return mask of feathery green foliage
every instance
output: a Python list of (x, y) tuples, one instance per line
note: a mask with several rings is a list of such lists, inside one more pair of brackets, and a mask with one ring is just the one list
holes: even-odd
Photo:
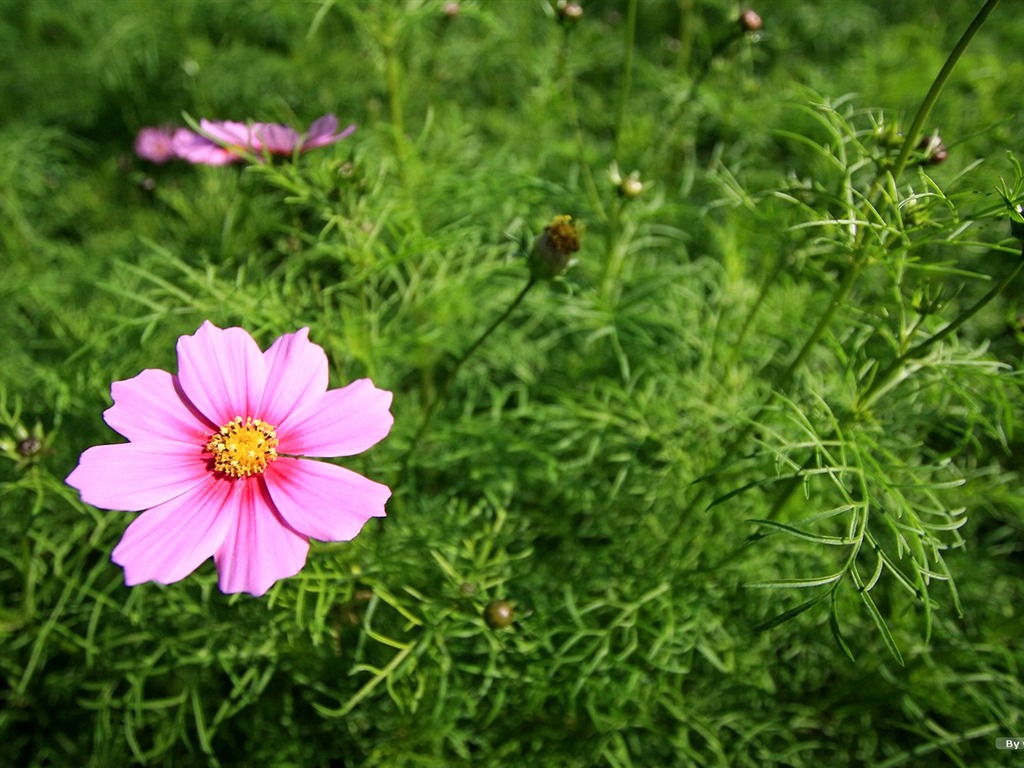
[[(1019, 492), (1022, 243), (1009, 233), (1024, 197), (1022, 20), (1007, 3), (767, 3), (758, 33), (737, 26), (739, 6), (725, 0), (591, 0), (578, 20), (547, 0), (370, 0), (287, 2), (2, 0), (0, 13), (0, 245), (0, 595), (0, 742), (6, 761), (23, 766), (633, 766), (1006, 765), (994, 739), (1024, 735), (1019, 606), (1024, 602), (1024, 498)], [(221, 595), (212, 562), (177, 584), (128, 587), (109, 556), (133, 515), (90, 508), (63, 481), (87, 446), (118, 440), (101, 421), (111, 382), (175, 364), (174, 341), (206, 321), (246, 327), (262, 344), (305, 325), (330, 358), (332, 387), (365, 375), (394, 393), (395, 428), (384, 443), (344, 464), (392, 486), (388, 514), (349, 543), (314, 543), (306, 569), (260, 598)], [(149, 164), (130, 155), (138, 128), (201, 118), (308, 123), (328, 111), (360, 126), (352, 138), (289, 161), (221, 167)], [(526, 259), (534, 237), (558, 213), (586, 223), (576, 265), (553, 280), (532, 279)]]

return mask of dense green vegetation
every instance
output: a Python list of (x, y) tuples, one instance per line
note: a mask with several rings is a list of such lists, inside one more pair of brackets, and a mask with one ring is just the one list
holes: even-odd
[[(30, 766), (637, 766), (1006, 765), (1014, 754), (994, 748), (997, 736), (1024, 736), (1020, 605), (1024, 602), (1024, 500), (1020, 488), (1021, 247), (1009, 224), (1024, 196), (1019, 137), (1024, 135), (1024, 21), (1010, 2), (766, 2), (759, 32), (738, 25), (741, 6), (727, 0), (592, 0), (578, 19), (543, 0), (358, 0), (217, 2), (213, 0), (2, 0), (0, 13), (0, 745), (8, 764)], [(109, 555), (135, 514), (91, 508), (64, 481), (85, 448), (120, 440), (102, 421), (112, 384), (148, 368), (176, 369), (175, 341), (207, 321), (244, 327), (264, 345), (305, 325), (330, 358), (332, 387), (365, 376), (394, 393), (392, 435), (344, 465), (392, 486), (388, 512), (349, 543), (314, 543), (305, 569), (260, 598), (220, 594), (212, 561), (176, 584), (128, 587)], [(300, 129), (328, 111), (359, 126), (353, 137), (287, 161), (212, 167), (148, 163), (131, 152), (139, 128), (206, 118), (290, 123)], [(529, 281), (531, 241), (562, 213), (586, 224), (575, 265), (553, 280)], [(993, 7), (920, 126), (913, 124), (933, 82), (979, 11)], [(516, 303), (478, 349), (471, 345)]]

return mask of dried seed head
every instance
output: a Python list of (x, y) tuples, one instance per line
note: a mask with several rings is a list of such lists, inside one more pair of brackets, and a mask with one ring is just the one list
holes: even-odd
[(16, 450), (19, 455), (23, 457), (28, 458), (37, 454), (43, 449), (43, 443), (38, 437), (32, 436), (28, 436), (18, 442), (16, 446)]
[(570, 265), (570, 256), (580, 249), (581, 227), (574, 222), (571, 215), (558, 215), (553, 218), (551, 222), (534, 241), (528, 264), (535, 279), (551, 279), (564, 273)]

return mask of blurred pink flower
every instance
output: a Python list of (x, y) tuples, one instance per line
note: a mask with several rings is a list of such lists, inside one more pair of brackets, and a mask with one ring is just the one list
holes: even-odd
[(242, 155), (232, 151), (217, 143), (186, 128), (180, 128), (175, 133), (173, 139), (173, 147), (176, 157), (193, 164), (212, 165), (224, 165), (242, 160)]
[(176, 157), (173, 142), (175, 130), (170, 128), (156, 127), (144, 127), (138, 132), (134, 144), (134, 152), (141, 158), (157, 164), (162, 164)]
[(264, 353), (244, 328), (221, 329), (206, 321), (195, 334), (178, 339), (178, 375), (153, 368), (111, 386), (113, 405), (103, 414), (106, 423), (130, 442), (89, 447), (65, 482), (80, 491), (83, 501), (103, 508), (143, 512), (128, 527), (111, 558), (124, 568), (128, 586), (151, 580), (168, 585), (185, 577), (211, 556), (215, 558), (221, 591), (263, 595), (277, 580), (294, 575), (304, 566), (310, 538), (327, 541), (352, 540), (370, 517), (384, 516), (390, 488), (337, 465), (307, 459), (358, 454), (382, 440), (392, 428), (391, 392), (377, 389), (369, 379), (360, 379), (343, 388), (328, 391), (328, 360), (322, 348), (308, 340), (308, 327), (281, 337)]
[(200, 134), (183, 128), (174, 135), (174, 148), (178, 157), (195, 164), (222, 165), (241, 160), (247, 155), (260, 156), (265, 153), (291, 157), (296, 151), (303, 152), (337, 142), (351, 135), (357, 127), (353, 124), (338, 133), (338, 120), (332, 113), (315, 120), (306, 134), (300, 134), (292, 128), (281, 124), (255, 122), (250, 124), (231, 121), (212, 121), (204, 119), (200, 121)]

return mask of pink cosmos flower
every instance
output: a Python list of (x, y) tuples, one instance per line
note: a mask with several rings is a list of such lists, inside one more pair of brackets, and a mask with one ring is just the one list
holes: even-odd
[(144, 127), (138, 132), (134, 144), (134, 151), (141, 158), (157, 164), (163, 164), (176, 157), (173, 142), (175, 132), (174, 129), (159, 127)]
[(174, 148), (178, 157), (195, 164), (222, 165), (242, 160), (247, 155), (261, 156), (264, 152), (273, 155), (292, 157), (296, 151), (303, 152), (337, 142), (351, 135), (357, 127), (353, 124), (338, 132), (338, 120), (332, 113), (315, 120), (306, 134), (300, 134), (292, 128), (281, 124), (255, 122), (250, 124), (231, 121), (212, 121), (204, 119), (200, 121), (201, 134), (184, 129), (174, 135)]
[(328, 391), (328, 361), (322, 348), (308, 340), (308, 327), (281, 337), (264, 353), (243, 328), (221, 329), (206, 321), (195, 334), (178, 339), (178, 375), (153, 368), (111, 386), (113, 405), (103, 414), (106, 423), (130, 442), (89, 447), (65, 482), (79, 490), (84, 502), (110, 509), (144, 512), (129, 525), (111, 558), (124, 568), (127, 586), (151, 580), (166, 584), (181, 580), (211, 556), (215, 559), (221, 591), (263, 595), (276, 580), (295, 575), (304, 565), (311, 538), (327, 541), (352, 540), (370, 517), (384, 516), (390, 488), (342, 467), (308, 458), (356, 455), (382, 440), (392, 428), (391, 392), (377, 389), (369, 379), (360, 379), (343, 388)]

